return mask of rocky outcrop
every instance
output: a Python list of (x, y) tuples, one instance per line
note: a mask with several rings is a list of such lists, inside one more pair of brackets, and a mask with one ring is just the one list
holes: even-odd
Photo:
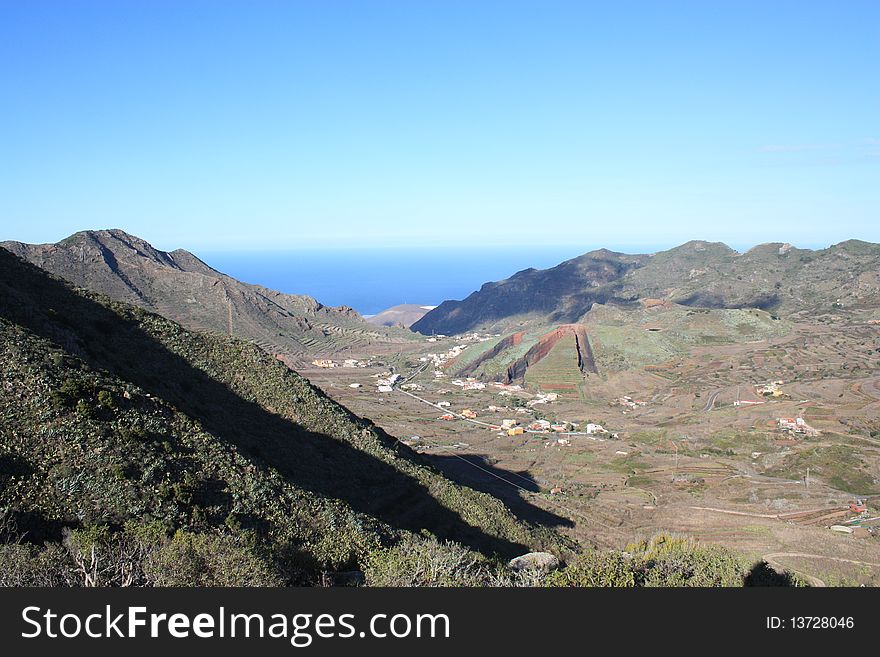
[(531, 552), (514, 558), (509, 561), (509, 567), (515, 571), (532, 570), (547, 572), (555, 568), (559, 565), (559, 559), (553, 554), (546, 552)]

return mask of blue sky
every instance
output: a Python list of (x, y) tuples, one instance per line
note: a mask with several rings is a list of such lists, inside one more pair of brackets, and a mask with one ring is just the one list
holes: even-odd
[(670, 245), (696, 238), (743, 244), (777, 240), (812, 246), (854, 238), (880, 240), (880, 2), (685, 1), (532, 2), (315, 0), (259, 1), (99, 2), (0, 1), (0, 219), (3, 239), (51, 242), (83, 228), (121, 227), (164, 248), (203, 250), (434, 244), (565, 245)]

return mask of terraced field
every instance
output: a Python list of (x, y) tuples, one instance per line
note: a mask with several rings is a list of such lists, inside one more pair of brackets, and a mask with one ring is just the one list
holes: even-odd
[(569, 333), (560, 339), (547, 355), (526, 370), (525, 379), (526, 384), (550, 392), (574, 395), (578, 395), (578, 386), (583, 380), (583, 375), (578, 367), (578, 353), (574, 334)]
[(511, 363), (522, 357), (533, 347), (538, 343), (541, 333), (530, 332), (509, 335), (494, 341), (487, 341), (470, 347), (466, 350), (453, 362), (449, 366), (449, 373), (456, 376), (469, 376), (491, 380), (500, 380), (504, 378)]

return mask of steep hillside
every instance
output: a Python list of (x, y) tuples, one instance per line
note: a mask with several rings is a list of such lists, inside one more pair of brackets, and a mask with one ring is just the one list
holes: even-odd
[(782, 243), (763, 244), (741, 254), (722, 244), (697, 241), (651, 255), (625, 255), (604, 251), (594, 251), (546, 270), (527, 269), (501, 282), (488, 283), (462, 301), (446, 301), (413, 325), (411, 329), (426, 334), (434, 333), (455, 334), (473, 330), (510, 331), (526, 326), (579, 322), (595, 303), (634, 308), (637, 301), (664, 301), (697, 308), (758, 308), (785, 317), (811, 316), (845, 312), (865, 314), (874, 318), (880, 311), (880, 245), (852, 240), (819, 250), (798, 249)]
[(215, 270), (187, 251), (162, 252), (143, 240), (119, 230), (81, 231), (56, 244), (30, 245), (17, 242), (3, 242), (3, 247), (38, 266), (79, 286), (160, 314), (195, 330), (207, 330), (253, 341), (271, 353), (281, 353), (289, 356), (308, 355), (329, 355), (346, 348), (376, 341), (397, 342), (409, 339), (408, 332), (391, 330), (369, 325), (352, 308), (328, 308), (308, 296), (290, 295), (238, 281)]
[[(0, 249), (0, 512), (1, 569), (32, 583), (88, 583), (90, 546), (99, 546), (99, 583), (220, 584), (314, 583), (327, 572), (380, 567), (382, 553), (402, 540), (416, 542), (437, 555), (469, 553), (469, 559), (488, 563), (481, 554), (510, 556), (539, 546), (562, 550), (561, 538), (518, 522), (497, 499), (449, 482), (404, 445), (325, 397), (307, 381), (255, 346), (225, 336), (193, 333), (160, 316), (74, 287)], [(49, 580), (25, 576), (29, 573), (54, 573)], [(426, 530), (442, 542), (417, 533)]]
[(627, 300), (630, 296), (623, 288), (621, 280), (628, 271), (641, 266), (648, 260), (648, 256), (633, 256), (612, 252), (604, 249), (586, 254), (546, 270), (526, 269), (503, 281), (488, 283), (462, 301), (445, 301), (411, 326), (413, 330), (422, 333), (458, 334), (478, 328), (489, 330), (511, 327), (514, 322), (536, 320), (543, 323), (568, 323), (577, 321), (593, 304)]

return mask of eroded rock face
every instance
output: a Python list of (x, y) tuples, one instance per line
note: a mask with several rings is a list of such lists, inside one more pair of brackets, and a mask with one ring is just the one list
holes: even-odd
[(540, 570), (546, 572), (556, 568), (559, 564), (558, 558), (553, 554), (546, 552), (530, 552), (510, 560), (509, 565), (512, 569), (517, 571), (533, 569)]

